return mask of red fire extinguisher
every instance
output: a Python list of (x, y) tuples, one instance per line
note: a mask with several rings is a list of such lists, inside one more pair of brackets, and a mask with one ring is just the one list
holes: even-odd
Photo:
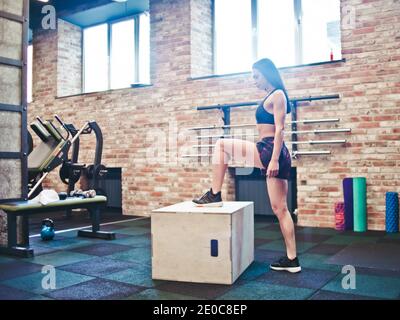
[(333, 51), (331, 48), (330, 57), (330, 61), (333, 61), (334, 57), (333, 56)]

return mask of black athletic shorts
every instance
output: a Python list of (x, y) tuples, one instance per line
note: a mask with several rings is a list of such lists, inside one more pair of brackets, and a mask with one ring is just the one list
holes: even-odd
[[(262, 170), (262, 174), (265, 176), (269, 164), (272, 156), (274, 145), (274, 137), (265, 137), (260, 141), (256, 143), (256, 146), (260, 156), (260, 159), (264, 167)], [(281, 151), (279, 158), (279, 170), (278, 175), (274, 177), (276, 178), (284, 179), (288, 180), (290, 179), (291, 165), (291, 156), (289, 151), (284, 143), (283, 143)]]

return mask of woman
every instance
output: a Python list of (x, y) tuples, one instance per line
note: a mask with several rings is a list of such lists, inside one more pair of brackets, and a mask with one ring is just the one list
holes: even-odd
[(213, 177), (211, 189), (198, 199), (192, 201), (198, 206), (222, 206), (221, 190), (229, 159), (241, 156), (246, 153), (246, 161), (256, 167), (261, 169), (266, 176), (266, 183), (272, 209), (279, 221), (280, 226), (286, 245), (286, 255), (270, 265), (271, 269), (279, 271), (300, 272), (301, 268), (296, 253), (294, 225), (286, 203), (291, 166), (291, 156), (284, 142), (284, 127), (286, 114), (290, 112), (290, 103), (282, 80), (279, 72), (272, 61), (268, 59), (262, 59), (253, 64), (253, 77), (258, 88), (268, 93), (258, 107), (255, 113), (260, 140), (255, 144), (251, 142), (237, 139), (221, 139), (217, 141), (213, 155)]

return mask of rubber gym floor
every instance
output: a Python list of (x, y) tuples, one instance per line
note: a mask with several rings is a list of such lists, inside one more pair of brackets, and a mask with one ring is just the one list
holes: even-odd
[[(38, 237), (31, 237), (31, 243), (36, 255), (32, 258), (16, 258), (0, 256), (0, 300), (66, 299), (71, 300), (91, 299), (174, 300), (226, 300), (361, 300), (400, 299), (400, 234), (388, 234), (382, 231), (369, 231), (364, 233), (340, 232), (332, 229), (301, 227), (296, 227), (296, 237), (300, 261), (303, 269), (300, 274), (293, 274), (271, 271), (268, 267), (273, 260), (280, 257), (284, 251), (284, 245), (278, 224), (256, 216), (255, 223), (255, 260), (233, 285), (202, 284), (155, 280), (151, 280), (151, 251), (150, 218), (143, 218), (104, 225), (101, 230), (111, 230), (117, 232), (117, 240), (109, 241), (76, 237), (76, 231), (70, 231), (57, 234), (54, 240), (45, 243)], [(56, 271), (56, 289), (43, 289), (41, 283), (44, 276), (42, 269), (44, 265), (53, 265)], [(342, 268), (346, 265), (354, 265), (356, 273), (355, 289), (343, 289), (342, 283), (347, 273)]]

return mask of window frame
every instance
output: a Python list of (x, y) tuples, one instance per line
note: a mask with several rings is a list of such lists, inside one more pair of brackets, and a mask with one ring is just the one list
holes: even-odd
[[(294, 15), (296, 28), (295, 33), (295, 64), (291, 66), (283, 66), (282, 68), (294, 67), (299, 66), (305, 65), (303, 62), (303, 49), (302, 8), (302, 0), (293, 0)], [(251, 4), (252, 38), (252, 53), (253, 61), (257, 61), (259, 59), (258, 55), (259, 51), (259, 40), (258, 42), (259, 34), (259, 9), (259, 0), (250, 0)], [(216, 0), (212, 0), (212, 28), (213, 36), (212, 34), (213, 68), (213, 74), (216, 75), (217, 54), (216, 31), (216, 25), (215, 2)], [(306, 65), (310, 65), (325, 63), (330, 62), (328, 59), (324, 61), (317, 61)], [(237, 73), (238, 72), (233, 72), (229, 74)], [(344, 60), (342, 56), (340, 60)]]
[[(85, 86), (86, 82), (85, 75), (85, 38), (84, 40), (85, 35), (84, 30), (90, 28), (102, 25), (107, 25), (107, 57), (108, 66), (107, 85), (107, 89), (99, 91), (92, 91), (95, 92), (99, 92), (117, 90), (129, 88), (135, 84), (139, 84), (140, 76), (139, 78), (140, 72), (139, 54), (140, 40), (140, 16), (144, 14), (149, 14), (145, 11), (140, 13), (120, 18), (107, 21), (106, 22), (98, 23), (82, 28), (82, 71), (82, 85), (81, 92), (84, 94), (93, 92), (87, 92)], [(111, 58), (112, 50), (112, 25), (121, 22), (127, 21), (132, 19), (134, 22), (134, 35), (135, 39), (134, 60), (135, 70), (133, 70), (134, 74), (134, 82), (127, 87), (121, 88), (111, 88), (111, 64), (112, 56)]]
[(34, 54), (33, 49), (34, 51), (33, 43), (31, 40), (29, 43), (28, 41), (27, 52), (27, 103), (29, 104), (33, 102), (34, 102), (33, 97), (33, 56)]

